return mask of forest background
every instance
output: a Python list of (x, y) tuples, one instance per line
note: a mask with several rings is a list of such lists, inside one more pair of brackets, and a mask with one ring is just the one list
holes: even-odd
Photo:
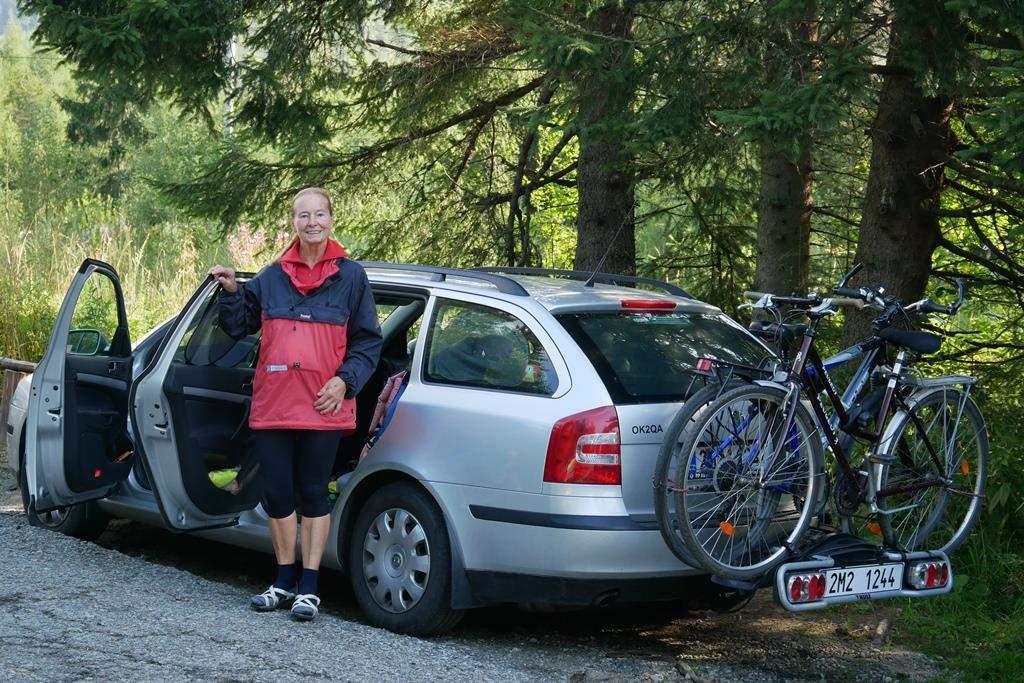
[[(30, 360), (40, 357), (70, 276), (86, 255), (114, 263), (122, 277), (134, 339), (177, 310), (215, 261), (253, 270), (274, 257), (287, 239), (287, 200), (298, 187), (323, 184), (335, 195), (336, 231), (355, 258), (453, 266), (514, 265), (640, 273), (674, 282), (734, 314), (744, 289), (823, 293), (856, 261), (867, 266), (854, 284), (881, 284), (906, 299), (953, 297), (941, 278), (961, 277), (969, 284), (968, 302), (955, 318), (928, 321), (950, 335), (931, 367), (980, 375), (979, 399), (988, 420), (992, 452), (985, 517), (972, 542), (959, 553), (955, 598), (904, 607), (905, 635), (974, 676), (1002, 678), (1024, 669), (1023, 443), (1024, 335), (1024, 5), (1018, 0), (698, 0), (432, 0), (125, 0), (109, 1), (0, 0), (0, 355)], [(850, 319), (827, 340), (832, 346), (865, 330), (865, 320)]]

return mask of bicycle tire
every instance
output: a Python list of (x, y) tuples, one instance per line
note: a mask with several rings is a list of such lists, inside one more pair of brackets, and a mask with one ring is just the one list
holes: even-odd
[(692, 423), (696, 414), (726, 392), (744, 384), (738, 381), (730, 381), (723, 387), (718, 381), (712, 381), (690, 396), (677, 411), (665, 434), (656, 463), (653, 483), (654, 507), (660, 531), (664, 541), (676, 557), (689, 566), (696, 567), (696, 562), (689, 553), (679, 533), (679, 527), (673, 503), (676, 484), (673, 478), (674, 461), (680, 452), (680, 445), (685, 436), (686, 430)]
[[(745, 385), (725, 393), (701, 413), (686, 435), (682, 449), (686, 454), (674, 476), (681, 485), (674, 495), (681, 536), (691, 558), (712, 574), (740, 580), (754, 579), (768, 572), (788, 556), (810, 524), (815, 512), (821, 477), (821, 438), (817, 425), (800, 401), (789, 432), (781, 441), (787, 445), (776, 453), (772, 444), (781, 437), (771, 429), (780, 430), (785, 420), (786, 390), (775, 386)], [(723, 431), (730, 435), (718, 441)], [(777, 455), (787, 453), (781, 460)]]
[[(949, 484), (922, 488), (917, 491), (880, 497), (877, 506), (884, 512), (878, 516), (886, 544), (902, 551), (939, 550), (951, 554), (962, 544), (973, 526), (983, 504), (989, 447), (987, 430), (980, 408), (962, 388), (946, 386), (925, 389), (912, 394), (908, 401), (908, 407), (895, 415), (886, 430), (879, 453), (895, 460), (880, 467), (879, 490), (921, 481), (922, 477), (935, 476), (935, 466), (921, 438), (920, 424), (925, 426), (924, 437), (935, 445), (931, 435), (942, 442), (942, 449), (935, 448), (939, 455), (945, 454), (942, 464), (946, 471), (938, 475)], [(914, 508), (900, 511), (909, 505)]]

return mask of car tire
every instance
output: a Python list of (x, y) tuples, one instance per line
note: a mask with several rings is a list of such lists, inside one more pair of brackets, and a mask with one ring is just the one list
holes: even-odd
[(440, 634), (453, 628), (463, 616), (463, 611), (451, 609), (451, 548), (445, 520), (439, 506), (424, 490), (408, 481), (388, 484), (371, 495), (356, 518), (348, 550), (348, 566), (355, 598), (370, 623), (397, 633), (422, 636)]
[(95, 503), (91, 502), (77, 504), (42, 513), (36, 513), (29, 500), (25, 459), (23, 452), (18, 475), (18, 482), (23, 508), (30, 525), (51, 530), (84, 540), (96, 540), (105, 530), (109, 521), (109, 516), (102, 512)]

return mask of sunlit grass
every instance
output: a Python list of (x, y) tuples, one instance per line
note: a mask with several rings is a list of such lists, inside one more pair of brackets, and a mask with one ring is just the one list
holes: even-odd
[(942, 598), (908, 601), (901, 611), (900, 639), (932, 656), (942, 657), (952, 676), (959, 673), (963, 680), (986, 680), (999, 681), (1020, 680), (1024, 673), (1024, 558), (1017, 543), (1007, 535), (999, 538), (980, 530), (952, 558), (955, 578), (953, 593)]
[(219, 245), (210, 245), (202, 255), (190, 234), (173, 226), (161, 226), (142, 231), (120, 221), (111, 212), (92, 209), (85, 211), (94, 214), (91, 221), (36, 222), (29, 228), (8, 224), (0, 225), (0, 355), (34, 361), (43, 354), (58, 309), (75, 272), (85, 258), (99, 259), (113, 265), (120, 277), (132, 338), (136, 339), (160, 321), (177, 311), (199, 283), (205, 270), (216, 257)]

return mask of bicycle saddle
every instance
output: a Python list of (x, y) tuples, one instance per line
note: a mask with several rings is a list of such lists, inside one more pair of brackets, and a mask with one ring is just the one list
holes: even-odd
[(904, 347), (921, 354), (933, 353), (940, 348), (942, 341), (940, 336), (924, 332), (900, 330), (892, 328), (885, 328), (878, 333), (879, 337), (897, 346)]

